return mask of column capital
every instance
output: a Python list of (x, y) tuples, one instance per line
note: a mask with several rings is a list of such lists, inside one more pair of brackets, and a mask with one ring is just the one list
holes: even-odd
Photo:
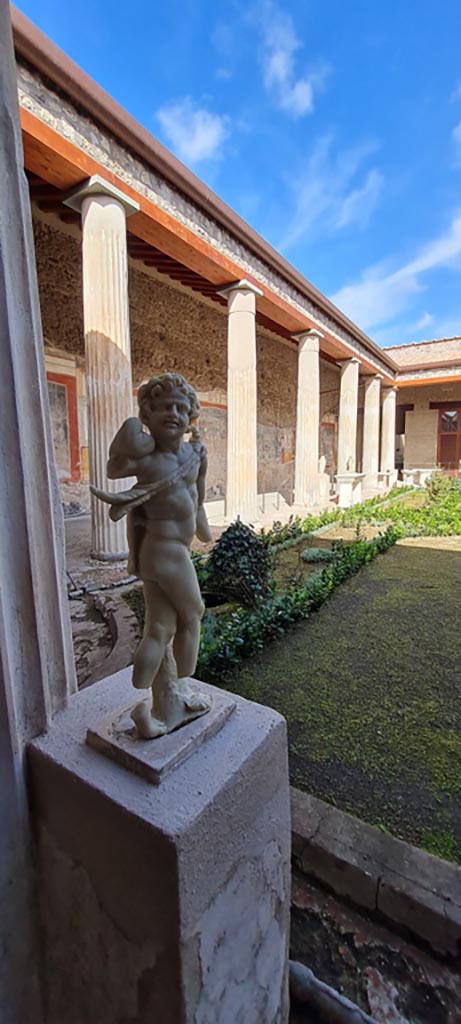
[(90, 196), (107, 196), (115, 200), (122, 205), (127, 216), (139, 211), (141, 206), (137, 201), (128, 196), (117, 187), (103, 178), (99, 175), (94, 175), (85, 180), (69, 191), (63, 200), (64, 204), (81, 213), (82, 204), (84, 199)]
[(263, 291), (256, 285), (246, 279), (242, 279), (217, 289), (217, 294), (227, 298), (234, 292), (252, 293), (256, 296), (263, 296)]
[(383, 375), (379, 373), (371, 375), (366, 375), (361, 378), (366, 389), (367, 388), (374, 384), (382, 382), (383, 378)]
[(308, 328), (300, 332), (295, 333), (291, 335), (292, 339), (299, 342), (302, 342), (309, 339), (312, 340), (316, 339), (318, 342), (325, 337), (324, 333), (319, 330), (315, 328)]
[(382, 388), (383, 393), (387, 395), (394, 394), (396, 395), (398, 390), (397, 386), (392, 384), (390, 385), (384, 385)]
[(361, 360), (357, 356), (353, 356), (342, 360), (336, 360), (337, 364), (341, 369), (348, 365), (355, 364), (361, 365)]

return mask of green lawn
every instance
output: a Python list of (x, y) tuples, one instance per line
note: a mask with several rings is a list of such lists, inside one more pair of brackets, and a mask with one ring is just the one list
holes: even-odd
[(445, 856), (461, 859), (461, 544), (459, 537), (402, 542), (374, 561), (336, 591), (321, 609), (267, 648), (264, 654), (247, 662), (228, 687), (247, 697), (278, 709), (288, 720), (291, 780), (296, 785), (395, 834)]

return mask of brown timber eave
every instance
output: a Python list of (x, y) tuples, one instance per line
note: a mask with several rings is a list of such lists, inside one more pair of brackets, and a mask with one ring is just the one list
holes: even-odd
[(11, 11), (14, 40), (16, 53), (57, 86), (76, 103), (176, 188), (214, 219), (307, 298), (315, 304), (394, 372), (400, 369), (394, 360), (377, 345), (295, 269), (274, 249), (164, 147), (38, 29), (18, 10), (12, 6)]

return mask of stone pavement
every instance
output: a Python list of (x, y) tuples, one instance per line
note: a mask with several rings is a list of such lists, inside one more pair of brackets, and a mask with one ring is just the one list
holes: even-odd
[(320, 979), (350, 999), (379, 1024), (461, 1024), (461, 981), (459, 957), (455, 959), (437, 957), (422, 943), (415, 943), (403, 933), (399, 934), (342, 901), (294, 870), (292, 891), (291, 957), (309, 966)]

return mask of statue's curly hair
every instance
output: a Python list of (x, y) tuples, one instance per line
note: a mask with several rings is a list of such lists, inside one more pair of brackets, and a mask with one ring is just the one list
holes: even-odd
[(138, 400), (139, 416), (142, 422), (146, 424), (146, 420), (143, 411), (148, 403), (150, 406), (155, 401), (155, 397), (165, 393), (170, 393), (174, 391), (178, 391), (186, 396), (189, 402), (189, 421), (190, 425), (198, 418), (200, 410), (200, 406), (196, 392), (192, 386), (181, 375), (172, 373), (166, 373), (159, 376), (150, 378), (148, 382), (139, 387), (137, 396)]

